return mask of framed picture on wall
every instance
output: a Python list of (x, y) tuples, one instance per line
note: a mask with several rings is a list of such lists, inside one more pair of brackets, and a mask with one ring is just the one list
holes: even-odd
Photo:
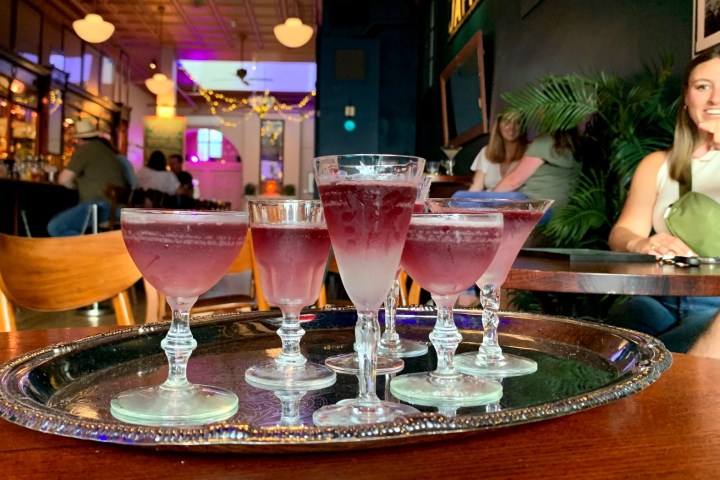
[(708, 48), (720, 43), (720, 0), (694, 0), (693, 5), (693, 56)]

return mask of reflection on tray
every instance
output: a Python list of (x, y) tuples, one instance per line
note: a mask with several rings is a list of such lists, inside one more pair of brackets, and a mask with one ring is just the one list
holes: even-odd
[[(560, 416), (600, 405), (634, 393), (654, 382), (671, 363), (671, 355), (656, 340), (641, 334), (563, 318), (501, 312), (500, 341), (504, 349), (530, 357), (539, 363), (538, 373), (502, 380), (504, 393), (500, 402), (478, 407), (417, 407), (424, 413), (386, 424), (328, 428), (312, 427), (312, 413), (319, 407), (357, 396), (358, 382), (353, 375), (339, 375), (335, 386), (311, 392), (275, 392), (251, 386), (243, 379), (246, 367), (277, 353), (278, 347), (274, 326), (267, 324), (277, 315), (270, 312), (216, 317), (192, 326), (198, 345), (189, 363), (188, 376), (192, 382), (206, 382), (233, 390), (241, 400), (238, 412), (230, 421), (194, 427), (146, 427), (125, 424), (110, 416), (109, 399), (118, 391), (161, 382), (167, 374), (167, 360), (158, 342), (165, 336), (169, 323), (131, 328), (33, 352), (0, 366), (0, 416), (12, 422), (49, 433), (99, 441), (170, 448), (182, 445), (226, 452), (310, 451), (375, 447), (383, 445), (427, 441), (449, 434), (513, 425)], [(356, 315), (353, 309), (320, 310), (313, 321), (304, 324), (303, 353), (309, 360), (321, 362), (330, 355), (352, 351)], [(398, 329), (403, 337), (425, 341), (435, 322), (435, 310), (398, 310)], [(476, 351), (482, 339), (480, 311), (460, 309), (454, 316), (464, 338), (458, 352)], [(432, 349), (426, 356), (405, 359), (405, 373), (434, 370), (437, 361)], [(389, 398), (388, 376), (377, 377), (378, 396)]]

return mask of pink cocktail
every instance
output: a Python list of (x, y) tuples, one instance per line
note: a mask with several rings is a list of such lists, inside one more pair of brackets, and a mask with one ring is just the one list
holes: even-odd
[(187, 366), (190, 356), (197, 345), (190, 330), (189, 313), (198, 296), (208, 290), (223, 276), (239, 253), (245, 240), (248, 228), (248, 214), (240, 212), (209, 212), (177, 210), (122, 209), (121, 214), (121, 227), (125, 243), (137, 267), (149, 283), (165, 294), (173, 314), (169, 330), (161, 345), (169, 360), (168, 378), (162, 385), (135, 389), (117, 394), (111, 401), (111, 414), (125, 422), (152, 425), (193, 425), (226, 419), (237, 411), (238, 399), (233, 392), (215, 387), (191, 384), (187, 379)]
[(552, 200), (496, 199), (430, 199), (426, 202), (431, 211), (440, 212), (501, 212), (504, 217), (504, 226), (503, 241), (492, 262), (486, 271), (476, 282), (481, 292), (480, 300), (483, 307), (483, 341), (477, 354), (468, 353), (457, 356), (455, 365), (458, 371), (469, 374), (498, 377), (505, 377), (529, 374), (537, 371), (537, 363), (533, 360), (503, 352), (499, 345), (497, 329), (499, 322), (497, 314), (500, 303), (500, 289), (508, 274), (517, 255), (534, 228), (552, 203)]
[(488, 267), (501, 242), (503, 229), (502, 215), (498, 213), (480, 214), (413, 214), (401, 261), (408, 274), (432, 295), (438, 311), (435, 326), (429, 337), (437, 353), (438, 365), (436, 371), (397, 376), (391, 383), (391, 391), (397, 397), (403, 400), (424, 405), (450, 404), (460, 406), (478, 405), (497, 401), (502, 395), (502, 387), (498, 382), (461, 374), (454, 369), (454, 354), (462, 338), (454, 322), (452, 309), (460, 293), (472, 285)]
[(282, 324), (277, 333), (282, 343), (281, 354), (273, 360), (254, 365), (246, 370), (245, 377), (250, 384), (263, 388), (304, 391), (328, 387), (336, 381), (336, 373), (325, 366), (310, 362), (300, 353), (300, 341), (305, 332), (300, 325), (299, 316), (302, 308), (315, 302), (320, 291), (330, 249), (330, 241), (320, 200), (287, 200), (263, 199), (249, 202), (251, 236), (263, 293), (270, 304), (280, 308), (283, 318)]
[[(321, 408), (314, 413), (313, 418), (317, 425), (342, 425), (391, 421), (400, 416), (418, 412), (415, 408), (397, 403), (380, 401), (375, 391), (375, 376), (377, 372), (377, 350), (380, 334), (377, 313), (395, 277), (424, 165), (424, 159), (410, 156), (360, 154), (322, 157), (314, 159), (313, 165), (332, 245), (344, 286), (358, 313), (355, 335), (354, 354), (359, 382), (359, 394), (357, 398)], [(325, 364), (332, 365), (330, 357)]]

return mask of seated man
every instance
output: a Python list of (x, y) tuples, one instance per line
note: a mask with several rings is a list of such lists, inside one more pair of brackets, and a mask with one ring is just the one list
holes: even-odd
[(107, 139), (100, 137), (101, 133), (90, 119), (82, 119), (76, 122), (76, 132), (74, 136), (79, 142), (66, 168), (61, 171), (58, 177), (58, 183), (68, 188), (78, 190), (79, 204), (55, 215), (48, 223), (47, 229), (50, 236), (63, 236), (82, 235), (92, 227), (92, 205), (97, 205), (97, 223), (109, 220), (110, 201), (105, 192), (107, 186), (128, 186), (130, 182), (127, 177), (117, 151)]

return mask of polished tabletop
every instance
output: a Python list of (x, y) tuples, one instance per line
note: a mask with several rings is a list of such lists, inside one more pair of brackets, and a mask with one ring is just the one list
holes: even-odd
[(510, 289), (550, 292), (600, 294), (639, 295), (704, 296), (713, 296), (720, 295), (720, 265), (703, 265), (699, 267), (682, 267), (651, 262), (606, 262), (572, 261), (560, 258), (544, 258), (521, 254), (514, 263), (503, 288)]
[[(515, 478), (568, 478), (599, 479), (626, 478), (716, 478), (720, 467), (720, 361), (674, 354), (673, 364), (658, 381), (639, 393), (603, 406), (552, 420), (459, 436), (438, 436), (435, 442), (375, 450), (309, 454), (259, 455), (224, 455), (203, 453), (158, 451), (149, 447), (133, 447), (79, 440), (37, 432), (0, 420), (0, 478), (23, 479), (131, 478), (136, 479), (220, 479), (233, 478), (256, 479), (334, 479)], [(33, 349), (110, 330), (117, 327), (25, 331), (0, 334), (0, 360), (4, 361)]]

